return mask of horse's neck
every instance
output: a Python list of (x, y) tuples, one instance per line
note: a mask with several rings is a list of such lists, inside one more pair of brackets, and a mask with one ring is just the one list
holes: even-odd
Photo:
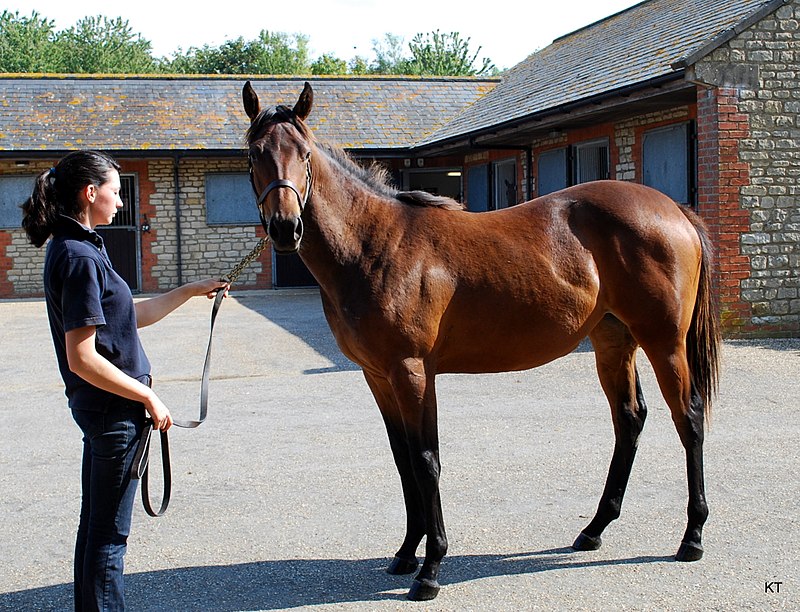
[(334, 172), (327, 164), (314, 177), (315, 184), (304, 221), (306, 225), (305, 238), (306, 242), (300, 252), (306, 264), (321, 284), (324, 275), (338, 268), (351, 265), (363, 257), (362, 248), (366, 238), (374, 239), (373, 231), (376, 223), (390, 215), (391, 206), (386, 205), (374, 194), (359, 183)]

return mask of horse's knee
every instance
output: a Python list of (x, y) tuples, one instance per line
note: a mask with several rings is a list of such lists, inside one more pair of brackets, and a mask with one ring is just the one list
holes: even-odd
[(438, 451), (434, 450), (424, 450), (417, 453), (413, 460), (414, 474), (417, 480), (419, 486), (424, 488), (431, 487), (438, 487), (441, 470), (441, 466)]
[(639, 438), (644, 428), (647, 414), (646, 407), (642, 406), (640, 407), (637, 401), (636, 405), (627, 404), (619, 409), (617, 415), (617, 436), (622, 438), (625, 441), (629, 441), (633, 446), (637, 446)]

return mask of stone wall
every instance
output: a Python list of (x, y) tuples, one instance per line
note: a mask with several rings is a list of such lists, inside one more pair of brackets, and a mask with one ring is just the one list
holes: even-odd
[[(147, 214), (151, 227), (150, 232), (142, 234), (142, 283), (144, 291), (155, 292), (168, 290), (184, 283), (204, 278), (227, 274), (255, 245), (264, 234), (260, 226), (208, 226), (206, 222), (205, 180), (207, 173), (224, 172), (247, 172), (246, 162), (242, 160), (193, 158), (179, 160), (177, 170), (180, 187), (180, 224), (176, 217), (175, 186), (176, 163), (171, 159), (148, 161), (146, 170), (139, 171), (140, 214)], [(243, 271), (236, 284), (239, 289), (272, 287), (271, 250), (267, 249), (259, 258)]]
[[(183, 282), (211, 276), (218, 276), (228, 273), (256, 244), (264, 234), (260, 226), (233, 226), (220, 225), (208, 226), (206, 222), (205, 180), (207, 173), (238, 172), (247, 172), (246, 160), (211, 159), (181, 160), (180, 171), (181, 195), (181, 222)], [(236, 284), (237, 288), (272, 287), (271, 250), (267, 249), (259, 258), (243, 271)]]
[[(698, 96), (712, 101), (719, 113), (716, 138), (719, 144), (718, 196), (721, 211), (718, 231), (722, 245), (737, 252), (720, 252), (721, 285), (731, 284), (738, 295), (731, 309), (721, 304), (727, 334), (736, 336), (795, 335), (800, 331), (800, 187), (800, 67), (800, 2), (794, 1), (744, 31), (694, 66), (695, 79), (710, 89)], [(745, 217), (745, 228), (738, 232), (738, 219)], [(726, 258), (734, 263), (734, 268), (725, 269)], [(735, 308), (737, 303), (743, 303), (746, 308)]]

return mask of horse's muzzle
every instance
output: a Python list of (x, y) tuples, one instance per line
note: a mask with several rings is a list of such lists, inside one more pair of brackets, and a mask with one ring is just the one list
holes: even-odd
[(270, 218), (268, 226), (268, 233), (273, 245), (274, 250), (279, 253), (289, 253), (296, 252), (299, 248), (303, 233), (303, 224), (302, 219), (298, 216), (294, 216), (286, 218), (279, 218), (274, 215)]

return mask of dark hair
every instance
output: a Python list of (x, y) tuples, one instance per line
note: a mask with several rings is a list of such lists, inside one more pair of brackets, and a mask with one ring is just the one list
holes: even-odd
[(22, 204), (23, 216), (22, 224), (32, 244), (40, 248), (51, 235), (55, 224), (60, 214), (78, 219), (82, 213), (80, 200), (77, 194), (88, 185), (103, 185), (108, 179), (108, 172), (112, 170), (120, 171), (120, 165), (107, 154), (97, 151), (87, 150), (69, 153), (58, 162), (55, 167), (41, 173), (36, 179), (31, 196)]

